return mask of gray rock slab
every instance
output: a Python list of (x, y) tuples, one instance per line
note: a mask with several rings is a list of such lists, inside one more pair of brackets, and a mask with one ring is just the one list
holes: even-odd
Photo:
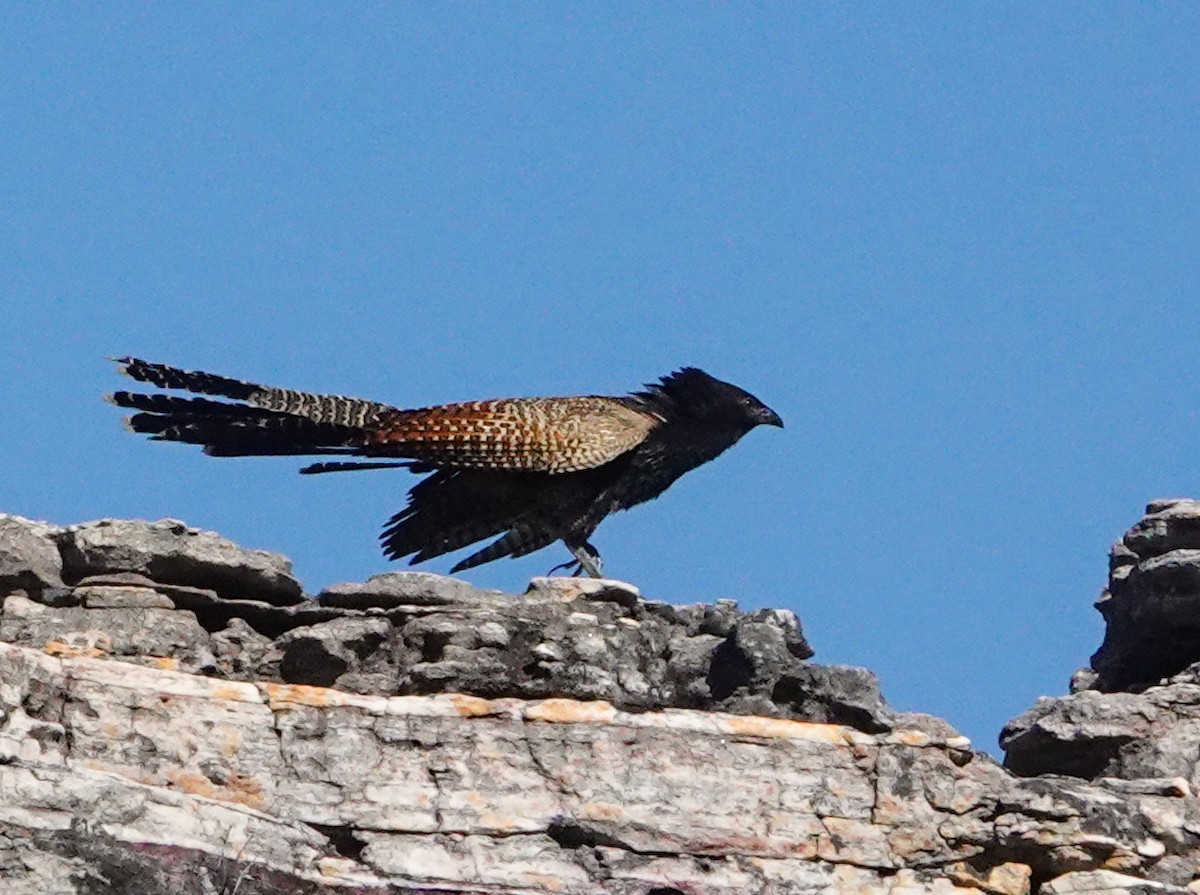
[(1092, 870), (1068, 873), (1050, 881), (1040, 889), (1040, 895), (1194, 895), (1194, 890), (1164, 884), (1146, 880), (1109, 870)]
[[(326, 886), (383, 885), (443, 892), (642, 894), (685, 882), (715, 893), (860, 892), (1029, 895), (1031, 879), (1118, 868), (1122, 876), (1177, 886), (1178, 880), (1155, 877), (1157, 868), (1194, 866), (1197, 846), (1181, 799), (1122, 793), (1063, 779), (1020, 780), (966, 747), (964, 739), (905, 728), (870, 736), (847, 726), (678, 709), (627, 714), (599, 701), (484, 699), (458, 695), (376, 697), (311, 686), (235, 682), (0, 644), (0, 823), (50, 836), (68, 830), (103, 830), (87, 839), (113, 844), (116, 855), (147, 841), (200, 856), (268, 866), (284, 880), (325, 880)], [(24, 854), (54, 864), (62, 850), (30, 836)]]
[(121, 585), (89, 585), (75, 588), (75, 595), (84, 606), (90, 609), (105, 608), (157, 608), (174, 609), (176, 604), (167, 596), (157, 591), (152, 587), (140, 587)]
[(35, 592), (51, 587), (61, 587), (63, 565), (57, 542), (62, 529), (44, 522), (39, 522), (8, 514), (0, 514), (0, 592), (19, 589)]
[[(523, 596), (476, 589), (464, 581), (425, 573), (399, 572), (326, 589), (317, 600), (296, 600), (299, 588), (284, 557), (240, 548), (217, 536), (169, 520), (157, 523), (106, 520), (57, 531), (68, 579), (76, 584), (31, 591), (34, 600), (65, 612), (30, 620), (17, 611), (5, 630), (11, 642), (40, 647), (56, 641), (90, 655), (169, 660), (173, 654), (186, 668), (216, 669), (229, 677), (337, 687), (382, 695), (457, 692), (487, 697), (603, 699), (625, 709), (700, 708), (851, 724), (872, 732), (887, 729), (892, 716), (873, 676), (864, 670), (810, 665), (812, 651), (794, 614), (780, 610), (741, 611), (732, 600), (683, 607), (643, 599), (636, 588), (624, 582), (564, 577), (534, 579)], [(132, 617), (90, 615), (121, 610), (166, 612), (144, 616), (159, 626), (159, 641)], [(35, 555), (51, 543), (49, 529), (23, 547)]]
[(1178, 549), (1200, 549), (1200, 501), (1184, 498), (1154, 500), (1147, 505), (1145, 515), (1122, 537), (1122, 544), (1142, 560)]
[(1005, 765), (1025, 776), (1048, 773), (1067, 774), (1087, 779), (1113, 777), (1131, 781), (1185, 780), (1194, 790), (1200, 787), (1200, 674), (1193, 668), (1157, 686), (1135, 693), (1107, 693), (1084, 691), (1061, 697), (1040, 699), (1034, 706), (1007, 724), (1001, 735), (1001, 745), (1006, 751)]
[(364, 582), (342, 583), (326, 587), (316, 598), (321, 605), (343, 608), (360, 609), (378, 608), (383, 609), (410, 606), (437, 606), (470, 603), (486, 603), (504, 596), (497, 592), (477, 590), (464, 580), (422, 572), (390, 572), (373, 576)]
[(257, 680), (277, 681), (282, 679), (280, 668), (282, 653), (275, 641), (257, 631), (241, 618), (232, 617), (221, 630), (211, 633), (209, 640), (210, 648), (215, 658), (217, 676), (238, 681)]
[(1109, 551), (1109, 582), (1096, 604), (1106, 623), (1105, 639), (1090, 660), (1090, 672), (1077, 673), (1071, 685), (1073, 690), (1094, 689), (1106, 691), (1131, 690), (1161, 681), (1200, 660), (1200, 501), (1176, 498), (1150, 502), (1143, 517)]
[[(386, 618), (341, 618), (320, 624), (300, 627), (291, 630), (276, 640), (275, 645), (280, 652), (280, 675), (284, 681), (329, 686), (351, 673), (361, 677), (373, 670), (363, 660), (383, 652), (381, 648), (393, 637), (394, 629)], [(383, 675), (391, 692), (396, 689), (396, 676), (389, 663), (380, 659), (375, 670)], [(351, 688), (343, 679), (340, 686), (349, 690), (360, 690), (362, 685)]]
[(118, 573), (139, 573), (157, 582), (212, 590), (225, 597), (248, 598), (274, 604), (298, 603), (304, 594), (300, 583), (292, 574), (290, 561), (280, 554), (245, 549), (214, 533), (191, 528), (175, 520), (152, 522), (106, 519), (69, 527), (60, 537), (65, 576), (72, 581), (95, 575)]
[(141, 660), (159, 666), (197, 672), (214, 669), (215, 659), (211, 652), (207, 633), (190, 613), (148, 606), (122, 606), (114, 608), (48, 607), (15, 594), (4, 599), (0, 622), (0, 642), (20, 643), (58, 655), (110, 656)]
[[(0, 785), (0, 822), (49, 823), (67, 795), (30, 793), (29, 775), (57, 779), (80, 762), (112, 782), (109, 796), (95, 799), (118, 842), (172, 833), (198, 852), (224, 855), (244, 846), (244, 836), (228, 843), (230, 811), (276, 832), (262, 860), (304, 879), (325, 865), (344, 877), (451, 891), (646, 891), (673, 878), (695, 878), (700, 858), (709, 866), (708, 892), (836, 891), (852, 882), (865, 891), (886, 892), (899, 872), (920, 892), (953, 890), (948, 874), (1028, 881), (1013, 867), (1037, 860), (1049, 876), (1121, 860), (1128, 873), (1151, 870), (1145, 840), (1165, 840), (1185, 822), (1147, 814), (1137, 800), (1086, 787), (1016, 779), (981, 756), (962, 757), (958, 746), (912, 730), (871, 736), (843, 726), (676, 709), (629, 715), (601, 702), (477, 698), (451, 695), (382, 698), (308, 686), (242, 684), (81, 657), (58, 659), (31, 649), (0, 644), (0, 753), (11, 788)], [(150, 828), (144, 788), (194, 812), (187, 823), (165, 808)], [(313, 830), (336, 830), (335, 840), (356, 845), (339, 853)], [(988, 858), (998, 823), (1006, 832), (1006, 847)]]

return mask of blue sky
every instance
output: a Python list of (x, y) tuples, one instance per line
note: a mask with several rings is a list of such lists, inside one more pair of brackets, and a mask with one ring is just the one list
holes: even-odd
[[(755, 431), (727, 455), (683, 479), (659, 501), (606, 521), (595, 538), (610, 573), (672, 603), (724, 599), (796, 610), (821, 660), (872, 667), (895, 706), (943, 715), (989, 750), (1002, 724), (1042, 694), (1058, 694), (1099, 643), (1103, 628), (1091, 605), (1105, 580), (1105, 550), (1156, 496), (1200, 495), (1198, 253), (1200, 242), (1200, 13), (1190, 4), (755, 4), (143, 4), (10, 6), (0, 30), (0, 414), (0, 509), (65, 524), (103, 516), (177, 518), (292, 557), (309, 590), (387, 570), (375, 537), (414, 479), (399, 471), (302, 478), (288, 459), (212, 460), (185, 446), (151, 444), (125, 433), (100, 394), (123, 386), (102, 358), (125, 353), (291, 387), (352, 394), (407, 406), (491, 396), (626, 392), (683, 364), (698, 365), (753, 392), (783, 415), (788, 428)], [(471, 582), (514, 591), (567, 556), (558, 548), (468, 572)]]

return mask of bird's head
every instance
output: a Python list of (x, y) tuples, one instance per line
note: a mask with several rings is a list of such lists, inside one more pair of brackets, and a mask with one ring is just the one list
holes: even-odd
[(759, 425), (784, 426), (780, 416), (750, 393), (734, 385), (718, 379), (695, 367), (685, 367), (665, 377), (658, 383), (647, 385), (645, 391), (637, 393), (637, 397), (652, 407), (658, 406), (665, 414), (680, 413), (698, 419), (736, 427), (746, 432)]

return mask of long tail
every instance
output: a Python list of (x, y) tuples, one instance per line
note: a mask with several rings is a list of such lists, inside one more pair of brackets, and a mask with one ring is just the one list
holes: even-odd
[(198, 444), (211, 456), (372, 454), (365, 445), (364, 430), (380, 416), (397, 410), (389, 405), (341, 396), (313, 394), (255, 384), (202, 372), (194, 372), (132, 358), (115, 359), (122, 373), (146, 384), (234, 400), (228, 401), (120, 391), (108, 397), (113, 404), (137, 411), (126, 422), (132, 431), (150, 435), (152, 439)]

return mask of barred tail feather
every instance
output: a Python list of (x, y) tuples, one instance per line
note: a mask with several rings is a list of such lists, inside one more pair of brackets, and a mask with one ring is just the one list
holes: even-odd
[[(317, 422), (307, 418), (269, 409), (203, 398), (189, 398), (163, 394), (148, 394), (120, 391), (108, 396), (108, 400), (119, 407), (139, 411), (126, 419), (126, 426), (132, 431), (150, 436), (152, 440), (171, 441), (200, 445), (206, 453), (215, 456), (317, 455), (359, 453), (364, 438), (361, 429), (340, 424)], [(179, 382), (166, 376), (158, 376), (159, 381)]]
[(235, 416), (231, 415), (175, 413), (168, 414), (139, 413), (127, 418), (127, 425), (132, 431), (151, 436), (152, 440), (171, 441), (203, 446), (205, 453), (214, 456), (269, 456), (346, 454), (359, 452), (356, 442), (360, 440), (355, 432), (341, 427), (315, 423), (301, 418), (271, 415), (249, 409), (249, 413)]
[(119, 407), (157, 414), (181, 413), (198, 416), (202, 415), (239, 416), (253, 410), (245, 405), (216, 401), (206, 398), (185, 398), (162, 394), (149, 394), (121, 391), (105, 396), (105, 400)]
[(225, 397), (243, 401), (251, 401), (254, 394), (263, 390), (264, 386), (198, 371), (187, 371), (167, 365), (154, 363), (131, 357), (111, 359), (119, 366), (119, 372), (137, 381), (158, 387), (192, 392), (198, 394)]
[(498, 539), (459, 562), (451, 570), (452, 574), (507, 556), (516, 557), (523, 556), (544, 548), (554, 541), (556, 537), (542, 529), (519, 523)]
[(187, 371), (167, 365), (148, 362), (137, 358), (126, 357), (114, 359), (122, 373), (138, 381), (159, 387), (187, 391), (197, 394), (229, 398), (244, 402), (252, 407), (302, 417), (317, 423), (327, 423), (345, 426), (363, 427), (383, 414), (393, 413), (397, 410), (390, 405), (337, 395), (316, 394), (262, 385), (199, 371)]

